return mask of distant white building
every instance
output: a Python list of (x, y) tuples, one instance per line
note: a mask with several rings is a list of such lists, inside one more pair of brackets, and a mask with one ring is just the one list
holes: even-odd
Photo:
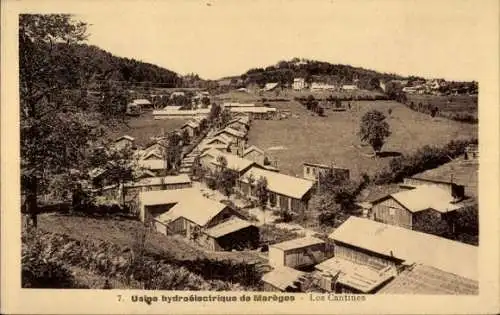
[(306, 86), (305, 79), (303, 78), (295, 78), (292, 86), (294, 90), (301, 90), (305, 88)]
[(356, 90), (359, 88), (355, 85), (343, 85), (342, 88), (344, 90)]
[(276, 83), (266, 83), (265, 88), (264, 86), (264, 91), (271, 91), (275, 89), (279, 86), (279, 83), (275, 82)]
[(310, 89), (313, 90), (334, 90), (335, 88), (335, 86), (333, 85), (321, 83), (315, 82), (314, 81), (311, 85)]

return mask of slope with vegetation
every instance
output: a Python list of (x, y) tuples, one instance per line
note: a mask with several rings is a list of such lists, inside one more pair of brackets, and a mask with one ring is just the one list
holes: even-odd
[(252, 84), (256, 84), (261, 86), (268, 82), (278, 82), (284, 85), (288, 86), (292, 84), (294, 78), (300, 77), (304, 78), (307, 82), (317, 81), (324, 82), (329, 82), (341, 84), (348, 84), (357, 83), (359, 88), (369, 90), (378, 90), (380, 87), (380, 80), (403, 79), (400, 75), (383, 73), (358, 67), (354, 67), (349, 65), (333, 64), (326, 62), (294, 58), (289, 61), (281, 61), (274, 65), (263, 68), (252, 68), (239, 77), (245, 85)]

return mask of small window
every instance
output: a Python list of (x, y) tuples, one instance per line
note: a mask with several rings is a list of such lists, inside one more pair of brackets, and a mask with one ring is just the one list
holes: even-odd
[(395, 214), (395, 209), (393, 208), (389, 208), (389, 214), (392, 216), (396, 215)]

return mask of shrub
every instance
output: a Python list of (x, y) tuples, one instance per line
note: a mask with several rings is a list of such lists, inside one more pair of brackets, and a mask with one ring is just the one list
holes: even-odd
[(443, 147), (429, 146), (427, 145), (419, 149), (412, 154), (404, 154), (391, 160), (388, 167), (384, 169), (375, 175), (375, 183), (379, 185), (402, 181), (406, 177), (411, 176), (429, 169), (433, 169), (450, 161), (450, 158), (456, 158), (463, 153), (467, 145), (472, 144), (477, 144), (477, 138), (471, 138), (473, 139), (461, 140), (453, 140), (444, 146)]

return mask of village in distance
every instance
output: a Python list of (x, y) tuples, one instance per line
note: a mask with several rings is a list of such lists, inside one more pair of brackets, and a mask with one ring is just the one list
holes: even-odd
[(478, 83), (400, 75), (301, 58), (295, 58), (216, 80), (204, 80), (195, 74), (181, 75), (157, 65), (117, 56), (84, 42), (88, 35), (87, 24), (67, 14), (23, 14), (19, 16), (19, 55), (21, 148), (22, 288), (45, 288), (246, 291), (358, 294), (411, 294), (478, 295), (478, 280)]

